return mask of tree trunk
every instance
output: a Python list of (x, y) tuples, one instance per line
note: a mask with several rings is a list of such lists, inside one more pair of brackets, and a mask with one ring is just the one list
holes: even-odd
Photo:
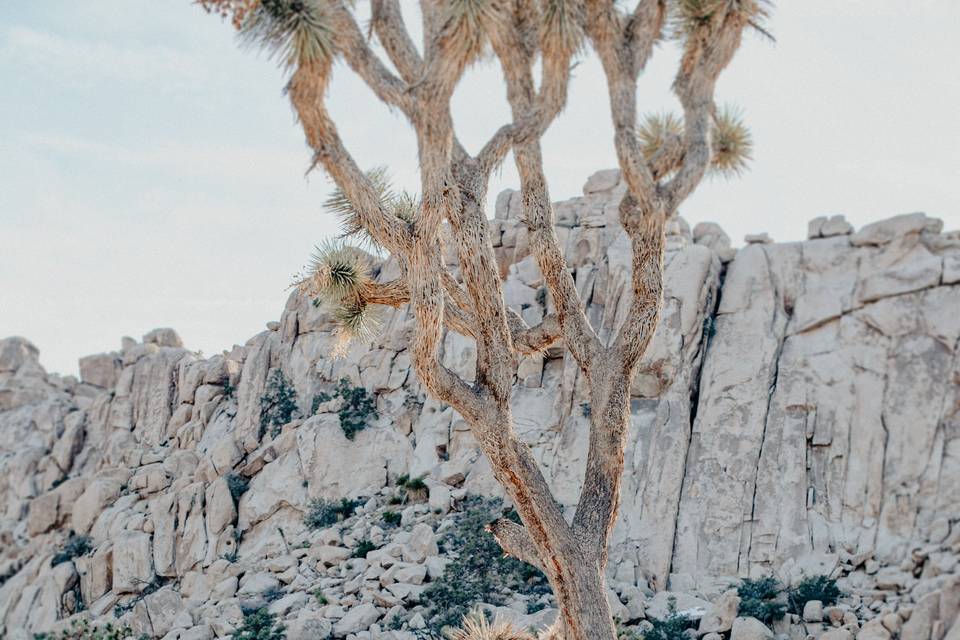
[[(609, 608), (604, 570), (597, 561), (589, 561), (585, 559), (596, 554), (595, 547), (575, 558), (557, 558), (560, 564), (569, 572), (561, 589), (550, 580), (555, 594), (564, 593), (557, 597), (560, 620), (562, 624), (556, 640), (617, 640), (617, 631)], [(584, 541), (585, 546), (596, 547), (596, 541)]]

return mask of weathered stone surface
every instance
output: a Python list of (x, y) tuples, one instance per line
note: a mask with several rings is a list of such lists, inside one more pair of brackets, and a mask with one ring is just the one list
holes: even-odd
[(736, 617), (733, 623), (730, 634), (730, 640), (771, 640), (774, 636), (773, 632), (761, 622), (755, 618), (749, 617)]
[(127, 533), (114, 540), (112, 582), (112, 588), (117, 593), (134, 593), (142, 591), (153, 581), (154, 575), (150, 536), (144, 533)]
[(349, 610), (339, 621), (334, 624), (333, 629), (334, 635), (338, 637), (343, 637), (351, 633), (356, 633), (366, 629), (380, 617), (380, 613), (374, 605), (367, 603), (363, 603)]
[[(0, 341), (0, 575), (13, 575), (0, 586), (0, 632), (41, 629), (74, 612), (79, 597), (98, 618), (147, 587), (158, 590), (127, 614), (153, 633), (151, 601), (169, 635), (226, 636), (239, 625), (240, 608), (274, 587), (283, 591), (276, 610), (291, 630), (324, 635), (362, 606), (356, 632), (372, 638), (410, 638), (411, 631), (385, 630), (391, 615), (419, 625), (418, 596), (450, 563), (438, 547), (447, 510), (456, 513), (467, 493), (502, 494), (465, 421), (426, 395), (409, 361), (410, 311), (386, 310), (381, 334), (338, 359), (329, 357), (336, 339), (328, 314), (294, 293), (277, 323), (227, 353), (206, 359), (186, 350), (173, 330), (152, 331), (140, 343), (126, 339), (122, 351), (84, 358), (79, 381), (45, 373), (34, 346), (20, 337)], [(950, 632), (959, 598), (948, 579), (958, 571), (960, 352), (960, 243), (934, 219), (914, 213), (869, 225), (853, 235), (842, 217), (818, 219), (805, 242), (778, 244), (761, 235), (738, 251), (717, 224), (669, 221), (664, 300), (660, 324), (633, 382), (620, 513), (610, 545), (611, 606), (629, 621), (668, 615), (667, 587), (700, 622), (705, 638), (731, 629), (735, 595), (723, 595), (739, 577), (775, 574), (791, 585), (810, 575), (839, 574), (852, 599), (839, 608), (838, 630), (880, 640), (901, 632), (935, 640)], [(589, 404), (579, 370), (559, 345), (522, 363), (512, 405), (517, 433), (527, 442), (564, 509), (575, 506), (586, 465)], [(625, 189), (616, 171), (595, 174), (579, 197), (557, 206), (559, 240), (592, 324), (607, 341), (629, 313), (630, 248), (617, 223), (617, 199)], [(533, 325), (551, 310), (520, 214), (519, 193), (498, 198), (494, 245), (508, 304)], [(312, 402), (342, 378), (369, 391), (379, 413), (351, 441), (340, 427), (341, 401)], [(297, 412), (277, 434), (260, 426), (268, 376), (282, 370), (296, 396)], [(360, 498), (357, 515), (315, 533), (302, 524), (312, 499)], [(471, 341), (450, 333), (443, 341), (443, 363), (472, 381), (477, 351)], [(45, 565), (68, 529), (91, 536), (94, 552), (54, 570)], [(430, 491), (391, 507), (397, 476), (423, 477)], [(183, 609), (167, 619), (158, 607), (176, 591)], [(776, 632), (803, 640), (807, 629), (786, 622)], [(401, 514), (398, 527), (380, 521), (388, 508)], [(363, 539), (379, 548), (352, 558)], [(395, 277), (397, 264), (387, 261), (381, 277)], [(249, 486), (231, 485), (226, 478), (243, 476)], [(523, 612), (531, 601), (510, 604)]]
[(698, 629), (698, 634), (703, 635), (709, 633), (725, 633), (731, 629), (741, 601), (735, 589), (723, 594), (719, 599), (714, 602), (701, 619)]

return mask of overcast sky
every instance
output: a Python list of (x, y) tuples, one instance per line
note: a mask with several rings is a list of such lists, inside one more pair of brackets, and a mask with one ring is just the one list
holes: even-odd
[[(320, 172), (304, 178), (309, 156), (282, 91), (283, 73), (262, 55), (240, 50), (230, 27), (184, 0), (0, 0), (0, 336), (24, 335), (38, 345), (46, 369), (75, 374), (78, 356), (118, 348), (123, 334), (138, 337), (155, 326), (176, 327), (188, 347), (210, 354), (244, 341), (280, 315), (290, 281), (318, 242), (336, 232), (335, 222), (320, 206), (330, 185)], [(768, 231), (777, 241), (802, 239), (809, 218), (840, 212), (856, 225), (912, 210), (942, 217), (948, 228), (960, 228), (960, 82), (959, 2), (955, 0), (780, 0), (771, 24), (777, 43), (750, 36), (718, 86), (718, 101), (741, 105), (755, 137), (753, 170), (736, 182), (709, 181), (681, 208), (689, 222), (717, 220), (738, 244), (746, 233)], [(589, 56), (576, 69), (569, 105), (543, 141), (553, 199), (576, 196), (591, 172), (615, 165), (603, 77)], [(415, 150), (404, 122), (384, 109), (340, 66), (329, 97), (345, 139), (362, 166), (388, 165), (398, 184), (416, 190)], [(507, 116), (500, 77), (491, 65), (472, 70), (456, 94), (455, 118), (461, 139), (474, 151)], [(660, 49), (641, 84), (640, 104), (650, 112), (676, 107), (668, 90), (677, 54), (668, 46)], [(490, 193), (518, 185), (508, 158)]]

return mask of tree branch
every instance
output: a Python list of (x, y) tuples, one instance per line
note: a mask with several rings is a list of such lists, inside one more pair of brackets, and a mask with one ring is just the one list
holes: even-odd
[(714, 113), (713, 94), (718, 77), (732, 59), (740, 44), (743, 30), (749, 23), (743, 16), (734, 12), (728, 12), (717, 26), (709, 28), (706, 34), (699, 32), (690, 35), (674, 85), (674, 90), (681, 102), (684, 114), (683, 162), (676, 174), (662, 189), (665, 213), (670, 216), (692, 192), (701, 181), (710, 163), (711, 158), (710, 137), (711, 131), (710, 120)]
[(342, 0), (332, 3), (336, 34), (343, 57), (352, 70), (359, 75), (374, 92), (380, 100), (389, 106), (398, 108), (409, 118), (413, 119), (415, 111), (415, 102), (407, 84), (391, 73), (371, 49), (367, 39), (360, 29), (352, 13)]
[(501, 518), (486, 525), (485, 530), (492, 534), (506, 555), (514, 557), (543, 570), (544, 566), (539, 557), (536, 546), (523, 526), (505, 518)]
[(309, 146), (315, 151), (312, 165), (321, 164), (356, 209), (358, 221), (376, 242), (394, 254), (404, 255), (409, 247), (410, 235), (406, 224), (384, 208), (379, 196), (368, 176), (361, 170), (344, 146), (335, 126), (326, 110), (323, 99), (326, 88), (327, 70), (301, 66), (295, 71), (288, 85), (290, 98), (300, 120)]
[(409, 84), (414, 84), (421, 79), (423, 62), (412, 40), (406, 27), (398, 0), (372, 0), (372, 10), (371, 25), (392, 62), (405, 81)]

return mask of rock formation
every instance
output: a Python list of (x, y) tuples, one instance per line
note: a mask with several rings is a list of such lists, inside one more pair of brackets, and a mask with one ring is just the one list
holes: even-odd
[[(411, 369), (407, 348), (411, 319), (407, 310), (385, 310), (378, 338), (333, 359), (333, 325), (324, 311), (294, 293), (280, 318), (243, 345), (206, 359), (188, 351), (170, 328), (152, 331), (139, 342), (125, 337), (121, 350), (80, 359), (80, 380), (44, 372), (35, 347), (22, 337), (0, 340), (0, 637), (27, 638), (80, 611), (93, 618), (118, 616), (148, 636), (199, 640), (229, 634), (239, 623), (242, 600), (282, 585), (287, 593), (275, 609), (289, 620), (290, 637), (408, 638), (423, 620), (415, 605), (421, 586), (443, 571), (443, 557), (428, 548), (446, 513), (468, 494), (499, 495), (499, 488), (460, 416), (426, 396)], [(610, 578), (627, 620), (643, 617), (643, 600), (664, 589), (718, 599), (737, 578), (776, 574), (789, 583), (804, 575), (841, 573), (868, 621), (893, 614), (897, 602), (912, 611), (901, 638), (939, 640), (950, 630), (960, 599), (957, 556), (960, 551), (960, 233), (942, 233), (940, 221), (916, 212), (873, 223), (855, 232), (841, 217), (815, 219), (805, 242), (773, 243), (762, 233), (736, 251), (717, 224), (674, 221), (669, 229), (663, 319), (635, 382), (621, 514), (611, 549)], [(585, 465), (589, 410), (576, 367), (555, 348), (523, 362), (515, 395), (516, 428), (535, 453), (561, 502), (572, 508)], [(607, 336), (622, 322), (629, 303), (629, 246), (615, 219), (622, 186), (615, 170), (592, 175), (579, 198), (557, 204), (558, 233), (593, 323)], [(507, 303), (534, 324), (550, 303), (519, 219), (519, 194), (508, 191), (498, 197), (494, 225)], [(383, 511), (399, 476), (424, 477), (429, 503), (405, 508), (398, 541), (379, 531), (379, 545), (395, 544), (399, 556), (375, 552), (360, 571), (347, 559)], [(312, 533), (302, 523), (312, 499), (365, 498), (351, 523)], [(342, 427), (344, 400), (333, 393), (340, 378), (370, 394), (377, 410), (351, 439)], [(450, 333), (444, 343), (444, 363), (470, 379), (475, 353), (470, 341)], [(62, 562), (51, 562), (69, 540), (88, 540), (89, 548)], [(726, 632), (748, 636), (755, 631), (722, 612)], [(296, 392), (285, 411), (275, 410), (277, 384)], [(310, 594), (323, 586), (339, 601), (321, 606)], [(401, 630), (387, 630), (385, 616), (408, 612)], [(247, 479), (247, 491), (235, 502), (230, 479)], [(889, 637), (885, 619), (867, 632)], [(386, 279), (397, 266), (389, 262), (378, 267)]]

